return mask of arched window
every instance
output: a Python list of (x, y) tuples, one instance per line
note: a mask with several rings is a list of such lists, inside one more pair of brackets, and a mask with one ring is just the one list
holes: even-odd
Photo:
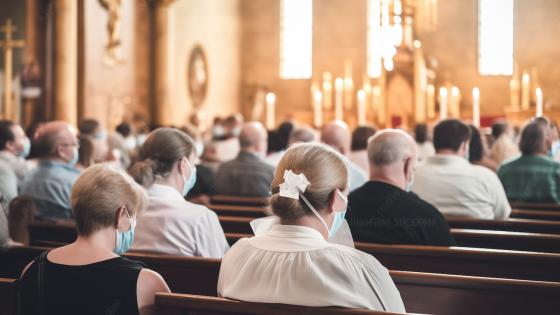
[(280, 77), (284, 79), (309, 79), (312, 75), (312, 0), (282, 0), (280, 11), (280, 70), (279, 68)]
[(479, 0), (478, 5), (478, 70), (480, 75), (512, 75), (513, 71), (514, 57), (514, 0)]

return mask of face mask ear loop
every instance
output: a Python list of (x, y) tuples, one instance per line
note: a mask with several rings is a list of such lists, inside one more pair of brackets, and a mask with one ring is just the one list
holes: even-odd
[(303, 194), (300, 193), (300, 195), (306, 204), (314, 214), (322, 223), (326, 229), (328, 235), (330, 234), (330, 230), (328, 226), (324, 220)]

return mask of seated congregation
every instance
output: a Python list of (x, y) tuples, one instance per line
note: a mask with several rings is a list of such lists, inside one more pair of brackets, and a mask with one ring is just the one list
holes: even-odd
[[(434, 126), (418, 125), (413, 135), (404, 130), (360, 127), (353, 131), (342, 121), (331, 121), (319, 130), (291, 121), (284, 122), (275, 130), (267, 131), (260, 122), (245, 122), (236, 114), (203, 133), (193, 127), (156, 126), (149, 132), (133, 132), (133, 126), (123, 123), (112, 133), (91, 118), (80, 123), (77, 130), (63, 121), (48, 122), (25, 132), (21, 126), (9, 121), (0, 121), (0, 188), (3, 209), (0, 213), (0, 246), (7, 251), (29, 250), (24, 267), (2, 266), (0, 277), (18, 278), (21, 314), (156, 314), (175, 297), (169, 293), (180, 287), (211, 287), (210, 292), (182, 290), (178, 293), (217, 294), (214, 312), (223, 302), (242, 313), (242, 309), (232, 301), (252, 302), (242, 307), (264, 307), (260, 302), (315, 307), (342, 307), (323, 311), (344, 314), (343, 307), (393, 313), (430, 312), (428, 293), (451, 299), (436, 311), (461, 314), (461, 306), (443, 291), (454, 290), (472, 299), (477, 288), (485, 288), (501, 296), (494, 301), (513, 299), (520, 292), (529, 292), (553, 305), (550, 296), (560, 292), (557, 275), (547, 267), (537, 275), (538, 267), (560, 262), (558, 247), (560, 228), (556, 221), (521, 219), (516, 203), (547, 205), (549, 215), (560, 209), (560, 165), (552, 151), (559, 141), (554, 124), (541, 117), (527, 122), (518, 136), (506, 121), (495, 121), (490, 133), (455, 119), (442, 120)], [(549, 242), (549, 253), (513, 248), (470, 246), (468, 238), (489, 237), (476, 244), (483, 244), (493, 237), (518, 237), (519, 242)], [(40, 250), (32, 227), (42, 225), (63, 227), (71, 236), (43, 242)], [(189, 264), (194, 279), (206, 279), (204, 283), (184, 284), (190, 279), (175, 275)], [(18, 275), (6, 271), (10, 268), (17, 269)], [(486, 311), (500, 311), (500, 305)]]

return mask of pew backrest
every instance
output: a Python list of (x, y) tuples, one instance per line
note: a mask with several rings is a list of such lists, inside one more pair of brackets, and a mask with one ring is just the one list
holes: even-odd
[(549, 211), (547, 210), (556, 211), (560, 211), (560, 204), (550, 203), (537, 203), (517, 202), (510, 202), (512, 209), (521, 209), (536, 210), (540, 210)]
[(512, 232), (506, 231), (472, 230), (474, 229), (451, 229), (451, 232), (455, 239), (458, 246), (465, 247), (503, 249), (538, 252), (560, 253), (560, 235), (535, 233)]
[(529, 210), (517, 209), (513, 209), (510, 216), (512, 218), (530, 219), (541, 220), (556, 221), (560, 221), (560, 211), (556, 211), (548, 210), (545, 211), (541, 210)]
[(249, 206), (227, 205), (219, 205), (211, 204), (207, 206), (209, 209), (214, 211), (220, 216), (231, 216), (250, 217), (254, 217), (256, 218), (271, 215), (271, 209), (266, 207), (254, 206)]
[(209, 197), (211, 203), (217, 205), (227, 205), (244, 206), (267, 207), (270, 203), (269, 198), (263, 197), (247, 197), (224, 195), (213, 195)]
[(356, 315), (360, 314), (367, 315), (387, 315), (395, 313), (382, 312), (359, 309), (355, 309), (336, 307), (311, 307), (291, 305), (262, 303), (254, 303), (209, 296), (172, 293), (156, 293), (156, 305), (158, 314), (166, 315), (189, 314), (192, 312), (201, 315), (205, 314), (220, 315), (240, 315), (244, 314), (263, 315), (307, 314), (310, 315), (335, 314), (340, 315)]
[(7, 278), (0, 278), (0, 315), (17, 315), (17, 295), (16, 280)]
[(470, 229), (490, 230), (534, 233), (555, 234), (560, 234), (560, 221), (552, 221), (528, 219), (511, 218), (506, 220), (490, 220), (466, 218), (449, 217), (451, 218), (446, 218), (451, 228)]

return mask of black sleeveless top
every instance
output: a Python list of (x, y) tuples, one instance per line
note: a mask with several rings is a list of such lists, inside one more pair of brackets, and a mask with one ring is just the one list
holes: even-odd
[[(21, 314), (42, 314), (46, 315), (57, 314), (83, 314), (100, 315), (139, 314), (136, 294), (138, 277), (141, 270), (144, 267), (142, 263), (120, 257), (110, 259), (90, 264), (75, 266), (58, 264), (50, 262), (46, 259), (46, 253), (35, 260), (20, 280), (20, 298)], [(38, 270), (42, 260), (43, 273), (43, 296), (39, 296)], [(42, 312), (38, 312), (39, 303), (43, 305)]]

